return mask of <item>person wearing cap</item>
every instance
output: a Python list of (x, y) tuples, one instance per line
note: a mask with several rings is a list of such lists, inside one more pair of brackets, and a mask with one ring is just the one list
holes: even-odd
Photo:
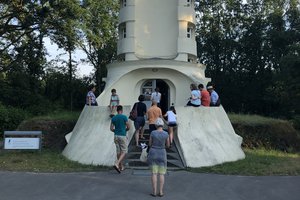
[[(151, 132), (149, 140), (149, 145), (150, 149), (148, 155), (148, 162), (152, 174), (151, 179), (152, 187), (152, 191), (151, 196), (160, 196), (160, 197), (164, 196), (163, 187), (164, 189), (164, 180), (165, 180), (164, 176), (167, 170), (167, 158), (166, 147), (168, 148), (170, 145), (169, 137), (167, 132), (163, 130), (164, 123), (162, 118), (158, 118), (155, 122), (155, 125), (157, 129)], [(158, 179), (157, 180), (159, 174), (159, 193), (157, 193)]]
[(199, 91), (200, 89), (201, 97), (201, 105), (207, 107), (211, 106), (210, 105), (210, 95), (208, 91), (204, 89), (204, 85), (203, 84), (199, 84), (198, 87)]
[(215, 91), (213, 86), (211, 85), (207, 87), (207, 89), (210, 94), (210, 105), (211, 107), (215, 107), (220, 105), (220, 101), (219, 96), (216, 91)]

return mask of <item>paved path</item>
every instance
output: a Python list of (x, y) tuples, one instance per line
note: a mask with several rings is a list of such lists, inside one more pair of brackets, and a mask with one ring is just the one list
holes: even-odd
[[(16, 172), (0, 172), (0, 200), (105, 200), (135, 200), (156, 199), (149, 195), (151, 191), (150, 176), (149, 171), (131, 170), (125, 170), (122, 174), (118, 174), (113, 171), (84, 173), (38, 173)], [(267, 176), (263, 177), (243, 176), (235, 176), (191, 173), (184, 171), (177, 171), (175, 172), (169, 172), (166, 177), (165, 196), (161, 198), (157, 197), (155, 198), (170, 200), (212, 200), (300, 200), (300, 176)]]

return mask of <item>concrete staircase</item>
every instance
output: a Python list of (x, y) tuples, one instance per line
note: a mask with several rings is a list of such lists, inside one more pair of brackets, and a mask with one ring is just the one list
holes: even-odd
[[(133, 135), (128, 147), (128, 152), (125, 163), (127, 168), (136, 169), (148, 169), (148, 164), (140, 161), (140, 157), (142, 149), (140, 147), (136, 147), (135, 144), (135, 139)], [(177, 170), (184, 169), (185, 167), (183, 163), (177, 147), (175, 143), (174, 143), (171, 148), (167, 148), (167, 169), (170, 170)], [(149, 142), (149, 138), (150, 134), (148, 129), (146, 129), (144, 135), (145, 139), (141, 139), (140, 138), (139, 143), (144, 143), (148, 144)]]

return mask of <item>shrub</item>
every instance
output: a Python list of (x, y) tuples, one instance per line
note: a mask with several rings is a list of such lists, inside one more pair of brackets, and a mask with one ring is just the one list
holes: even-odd
[(20, 123), (30, 115), (25, 111), (24, 110), (11, 107), (7, 107), (3, 106), (0, 102), (0, 132), (2, 132), (6, 130), (15, 130)]
[(295, 129), (300, 130), (300, 115), (295, 115), (297, 116), (294, 116), (292, 120), (291, 120), (293, 125)]
[(71, 132), (76, 123), (76, 120), (61, 120), (33, 119), (29, 119), (31, 120), (26, 120), (21, 123), (18, 128), (18, 130), (23, 130), (42, 131), (43, 134), (42, 141), (43, 148), (54, 150), (63, 150), (66, 144), (65, 135)]
[[(298, 133), (288, 121), (267, 118), (259, 117), (258, 121), (248, 118), (252, 116), (246, 115), (244, 118), (241, 114), (238, 119), (233, 115), (234, 120), (231, 120), (236, 133), (242, 137), (243, 137), (243, 141), (242, 146), (250, 148), (254, 148), (263, 147), (267, 149), (275, 149), (287, 152), (293, 152), (300, 151), (300, 138)], [(230, 119), (232, 116), (230, 114)]]

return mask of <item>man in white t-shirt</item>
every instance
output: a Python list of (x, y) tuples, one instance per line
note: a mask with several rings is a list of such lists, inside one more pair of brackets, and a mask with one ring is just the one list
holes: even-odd
[(159, 88), (155, 88), (155, 93), (154, 91), (151, 95), (151, 101), (155, 101), (156, 102), (158, 107), (160, 107), (161, 95), (160, 91), (159, 93)]

